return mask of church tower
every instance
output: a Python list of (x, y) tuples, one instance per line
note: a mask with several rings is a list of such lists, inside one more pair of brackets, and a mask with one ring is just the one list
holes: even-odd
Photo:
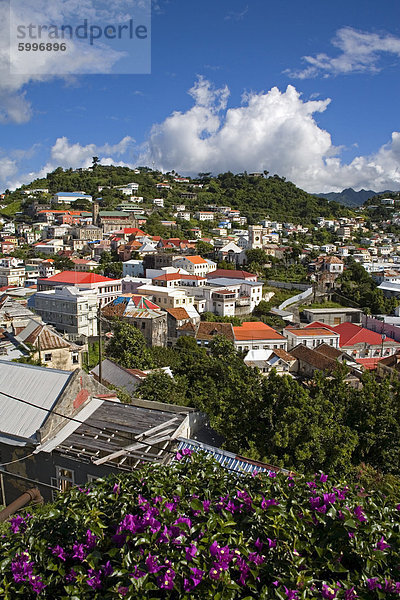
[(95, 201), (94, 201), (92, 205), (92, 224), (96, 226), (99, 226), (99, 203)]
[(262, 226), (260, 225), (252, 225), (248, 227), (249, 239), (249, 248), (251, 249), (255, 249), (262, 248)]

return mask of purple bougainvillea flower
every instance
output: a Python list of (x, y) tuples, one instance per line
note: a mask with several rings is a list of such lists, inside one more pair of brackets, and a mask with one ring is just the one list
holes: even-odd
[(306, 485), (311, 489), (315, 489), (317, 486), (315, 482), (316, 481), (312, 481), (310, 482), (306, 482)]
[(221, 570), (214, 567), (212, 567), (209, 572), (209, 577), (214, 580), (219, 580), (221, 572)]
[(349, 589), (344, 591), (344, 599), (347, 600), (354, 600), (359, 597), (358, 596), (355, 590), (354, 585), (353, 587)]
[(40, 576), (31, 575), (29, 578), (29, 582), (31, 585), (33, 590), (36, 594), (40, 594), (43, 591), (46, 586), (43, 582)]
[(156, 573), (161, 570), (162, 566), (158, 564), (158, 557), (154, 555), (149, 554), (145, 562), (147, 568), (149, 573)]
[(197, 548), (194, 544), (190, 544), (190, 546), (186, 547), (185, 548), (186, 555), (185, 557), (187, 561), (191, 561), (197, 553)]
[(135, 579), (139, 579), (145, 576), (146, 574), (145, 572), (141, 571), (140, 570), (138, 566), (137, 564), (134, 568), (134, 572), (129, 575)]
[(61, 546), (57, 545), (53, 548), (51, 548), (52, 554), (57, 557), (61, 560), (65, 562), (66, 558), (66, 553), (64, 549)]
[(200, 584), (203, 578), (205, 572), (202, 570), (196, 567), (191, 567), (190, 569), (192, 573), (191, 577), (193, 581), (193, 583), (195, 587)]
[(363, 522), (367, 521), (367, 519), (364, 514), (363, 511), (362, 507), (359, 505), (357, 505), (354, 510), (354, 514), (357, 519), (361, 522)]
[(69, 573), (65, 576), (65, 579), (66, 583), (71, 583), (75, 581), (77, 576), (76, 571), (75, 573), (74, 569), (71, 569)]
[(211, 501), (209, 500), (204, 500), (202, 503), (204, 511), (207, 514), (209, 512), (211, 504)]
[(288, 486), (292, 488), (295, 485), (294, 478), (290, 476), (288, 478)]
[(110, 561), (107, 561), (103, 567), (101, 568), (102, 572), (105, 577), (108, 577), (112, 575), (114, 571)]
[(87, 581), (87, 584), (94, 590), (100, 589), (102, 587), (101, 576), (101, 571), (97, 571), (93, 569), (89, 568), (91, 569), (88, 569), (88, 573), (89, 577)]
[(157, 584), (161, 589), (165, 589), (169, 590), (173, 589), (174, 585), (174, 581), (173, 577), (169, 577), (166, 575), (160, 575), (157, 579)]
[(354, 532), (348, 532), (348, 537), (350, 538), (354, 538), (355, 536)]
[(327, 493), (323, 494), (323, 500), (325, 504), (334, 504), (336, 501), (336, 494), (333, 492), (329, 493)]
[(396, 508), (399, 512), (400, 510), (400, 504), (398, 504), (397, 506), (396, 504)]
[(73, 546), (73, 558), (77, 558), (79, 560), (83, 560), (85, 559), (87, 554), (86, 550), (86, 546), (84, 544), (76, 542)]
[(333, 588), (323, 583), (321, 593), (322, 593), (322, 597), (328, 600), (332, 600), (336, 598), (338, 590), (339, 589)]
[(183, 523), (187, 525), (189, 529), (190, 530), (192, 526), (192, 522), (190, 518), (181, 516), (173, 523), (173, 525), (177, 525), (181, 523)]
[(15, 560), (11, 564), (11, 570), (15, 582), (28, 581), (33, 574), (33, 567), (34, 563), (30, 561), (28, 553), (24, 552), (19, 555), (16, 555)]
[(321, 505), (323, 506), (319, 506), (315, 508), (316, 511), (322, 514), (325, 514), (327, 510), (327, 506), (325, 505)]
[(315, 509), (320, 505), (321, 499), (318, 495), (317, 497), (310, 497), (309, 500), (310, 504), (312, 509)]
[(390, 547), (391, 546), (384, 541), (384, 537), (382, 536), (380, 540), (378, 541), (374, 550), (377, 550), (382, 551)]
[(125, 596), (126, 596), (129, 590), (129, 588), (124, 586), (120, 586), (117, 591), (118, 591), (118, 594), (124, 597)]
[(382, 587), (377, 578), (376, 577), (372, 577), (374, 578), (367, 579), (366, 583), (369, 590), (371, 591), (377, 589), (381, 589)]
[(10, 528), (12, 532), (13, 533), (17, 533), (25, 531), (27, 524), (25, 520), (22, 516), (18, 515), (16, 515), (16, 516), (10, 519)]
[(289, 589), (285, 586), (284, 585), (284, 589), (287, 599), (290, 600), (297, 600), (298, 590), (295, 590)]
[(264, 557), (261, 555), (255, 552), (254, 553), (250, 553), (248, 557), (248, 560), (258, 566), (262, 564), (264, 561)]
[(273, 539), (267, 538), (268, 544), (270, 549), (271, 548), (275, 548), (277, 544), (277, 540), (275, 539)]
[(115, 483), (113, 487), (113, 493), (117, 495), (121, 494), (120, 493), (120, 484), (116, 483)]
[(270, 506), (274, 505), (278, 505), (278, 502), (274, 499), (265, 499), (264, 496), (261, 503), (261, 507), (262, 509), (266, 509)]
[(97, 537), (96, 535), (92, 533), (90, 529), (88, 529), (86, 533), (86, 545), (89, 551), (94, 549), (96, 546)]
[(320, 477), (320, 481), (321, 483), (325, 483), (327, 481), (328, 477), (328, 476), (322, 473), (321, 473)]
[(254, 541), (254, 546), (255, 546), (257, 550), (261, 551), (264, 545), (260, 538), (257, 538), (255, 542)]
[(275, 478), (277, 475), (277, 473), (273, 471), (269, 471), (268, 473), (268, 477), (273, 478)]

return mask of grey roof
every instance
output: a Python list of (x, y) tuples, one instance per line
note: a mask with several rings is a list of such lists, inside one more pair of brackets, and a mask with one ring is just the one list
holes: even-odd
[(263, 284), (260, 282), (255, 282), (242, 279), (233, 279), (221, 277), (222, 278), (213, 278), (207, 280), (207, 285), (218, 286), (223, 286), (225, 287), (242, 285), (244, 284), (252, 286), (259, 286)]
[(179, 438), (179, 444), (178, 449), (181, 450), (187, 448), (193, 451), (202, 451), (210, 455), (225, 468), (230, 471), (240, 474), (266, 472), (268, 473), (280, 471), (288, 474), (287, 470), (262, 463), (257, 461), (253, 461), (244, 457), (237, 455), (231, 452), (190, 439)]
[[(0, 437), (20, 438), (35, 440), (37, 430), (41, 427), (69, 380), (73, 373), (69, 372), (4, 361), (0, 361)], [(40, 410), (7, 397), (1, 393), (3, 392), (42, 407), (47, 410)]]
[(135, 399), (132, 404), (126, 404), (110, 401), (106, 401), (96, 410), (70, 435), (60, 443), (56, 450), (64, 455), (76, 458), (84, 462), (99, 464), (123, 470), (131, 470), (143, 461), (150, 462), (163, 462), (170, 459), (173, 452), (170, 448), (174, 438), (184, 434), (186, 427), (184, 423), (188, 413), (194, 410), (189, 408)]
[(0, 322), (5, 321), (9, 321), (16, 318), (23, 317), (27, 317), (34, 318), (38, 321), (41, 321), (40, 317), (36, 316), (33, 312), (21, 304), (21, 303), (9, 298), (6, 294), (5, 294), (0, 297)]
[[(129, 394), (133, 394), (138, 386), (145, 377), (142, 377), (137, 374), (131, 372), (107, 358), (102, 361), (102, 380), (108, 384), (124, 390)], [(91, 374), (98, 376), (99, 374), (99, 364), (93, 369), (91, 370)]]

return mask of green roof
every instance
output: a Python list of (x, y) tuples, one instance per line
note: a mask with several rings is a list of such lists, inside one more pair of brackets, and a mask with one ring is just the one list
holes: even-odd
[(127, 217), (131, 216), (127, 213), (122, 211), (100, 211), (99, 213), (100, 217), (121, 217), (125, 216)]

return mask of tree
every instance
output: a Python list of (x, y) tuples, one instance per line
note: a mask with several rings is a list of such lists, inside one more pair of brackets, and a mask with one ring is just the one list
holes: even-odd
[(138, 393), (139, 396), (147, 400), (162, 402), (169, 402), (180, 405), (184, 405), (187, 404), (186, 393), (186, 383), (184, 378), (174, 379), (162, 370), (157, 370), (152, 373), (148, 374), (146, 378), (139, 388)]
[(113, 335), (106, 348), (106, 354), (117, 362), (122, 366), (126, 368), (132, 368), (145, 369), (152, 368), (153, 364), (150, 351), (147, 346), (146, 341), (142, 333), (135, 327), (129, 323), (118, 320), (112, 323), (112, 329)]
[(263, 249), (259, 248), (260, 249), (250, 249), (246, 251), (246, 259), (248, 264), (253, 263), (255, 263), (262, 266), (268, 262), (268, 258), (269, 258), (267, 254)]
[(199, 255), (203, 256), (209, 254), (214, 251), (214, 246), (211, 244), (200, 240), (196, 242), (196, 249)]

